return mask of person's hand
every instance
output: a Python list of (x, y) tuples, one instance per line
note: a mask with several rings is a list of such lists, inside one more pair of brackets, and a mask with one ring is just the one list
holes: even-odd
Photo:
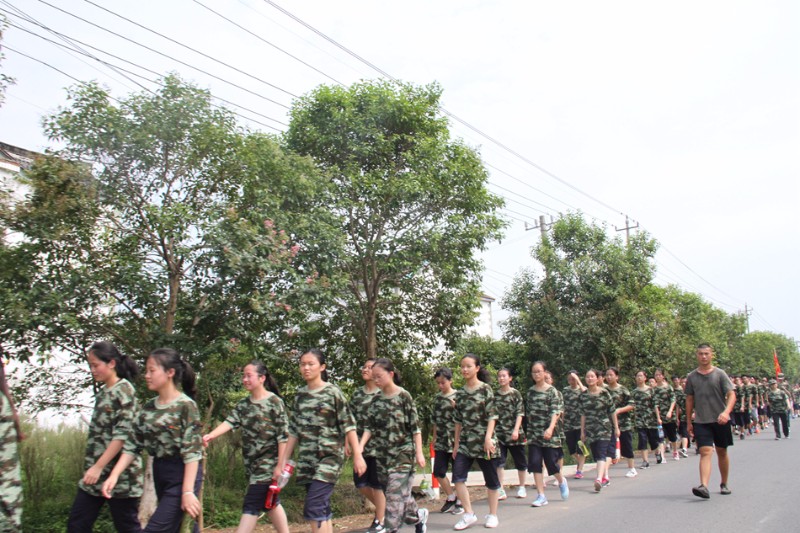
[(192, 492), (185, 491), (182, 495), (181, 502), (181, 506), (182, 510), (186, 512), (193, 518), (197, 518), (200, 514), (201, 510), (201, 506), (199, 501), (195, 494)]
[(83, 482), (88, 485), (93, 485), (97, 483), (99, 479), (102, 472), (102, 468), (100, 468), (96, 465), (92, 465), (85, 473), (83, 477)]
[(487, 455), (487, 457), (492, 455), (495, 451), (496, 447), (494, 443), (490, 437), (486, 437), (484, 443), (484, 451)]
[(687, 420), (687, 431), (690, 437), (690, 438), (694, 438), (693, 423), (691, 419)]
[(362, 476), (366, 472), (367, 468), (366, 464), (362, 456), (359, 456), (354, 459), (354, 471), (358, 476)]
[(426, 464), (426, 460), (422, 451), (420, 450), (421, 451), (417, 451), (416, 456), (417, 463), (421, 468), (425, 468)]
[(547, 429), (546, 429), (543, 435), (544, 440), (551, 440), (553, 434), (553, 430), (549, 428)]
[(730, 419), (730, 415), (727, 413), (723, 411), (718, 417), (717, 422), (718, 424), (723, 425), (728, 423)]
[(209, 442), (214, 439), (212, 438), (210, 434), (207, 434), (202, 436), (202, 442), (204, 447), (208, 447)]
[(519, 432), (520, 431), (516, 430), (512, 432), (511, 439), (513, 441), (517, 441), (519, 438)]
[(112, 474), (106, 479), (106, 480), (103, 484), (101, 491), (102, 495), (109, 500), (112, 496), (112, 494), (118, 480), (118, 477)]
[(349, 458), (352, 454), (352, 451), (350, 446), (348, 442), (346, 440), (345, 445), (345, 456)]

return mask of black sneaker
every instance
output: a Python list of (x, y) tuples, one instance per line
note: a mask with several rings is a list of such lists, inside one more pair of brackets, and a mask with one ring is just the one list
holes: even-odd
[(454, 515), (459, 515), (464, 514), (465, 511), (463, 505), (459, 504), (461, 503), (456, 503), (455, 507), (453, 508), (452, 513)]
[(645, 461), (643, 461), (640, 466), (639, 468), (642, 469), (648, 469), (650, 465), (649, 462)]
[(692, 493), (696, 496), (705, 499), (709, 499), (710, 495), (707, 487), (701, 484), (697, 487), (692, 488)]
[(661, 453), (657, 453), (656, 456), (657, 464), (662, 464), (663, 460), (663, 457)]
[(444, 504), (440, 510), (441, 513), (446, 513), (451, 512), (451, 511), (456, 505), (456, 500), (446, 500)]
[(369, 533), (384, 533), (385, 529), (384, 525), (379, 522), (377, 518), (375, 518), (370, 526), (367, 531)]
[(429, 513), (428, 509), (424, 508), (420, 508), (418, 511), (418, 521), (415, 525), (415, 533), (426, 533), (427, 529), (426, 524), (428, 519)]
[(729, 495), (731, 494), (731, 490), (728, 488), (726, 484), (722, 483), (721, 485), (720, 483), (720, 494), (725, 495)]

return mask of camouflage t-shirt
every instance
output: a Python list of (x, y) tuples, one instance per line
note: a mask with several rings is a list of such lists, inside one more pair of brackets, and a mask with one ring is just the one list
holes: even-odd
[(767, 398), (770, 406), (771, 413), (781, 414), (787, 412), (787, 403), (788, 397), (785, 391), (780, 389), (772, 390), (770, 389), (767, 394)]
[(564, 430), (567, 431), (580, 429), (579, 398), (582, 392), (582, 388), (574, 388), (567, 386), (562, 391), (564, 410), (562, 418)]
[(758, 390), (756, 385), (750, 382), (746, 387), (746, 405), (750, 406), (750, 408), (755, 408), (758, 404), (758, 397), (757, 399)]
[(675, 422), (675, 414), (676, 416), (674, 406), (670, 414), (670, 407), (675, 400), (675, 399), (672, 387), (667, 384), (663, 386), (656, 386), (652, 389), (660, 415), (662, 424), (670, 422)]
[[(487, 458), (484, 449), (484, 444), (488, 425), (490, 420), (497, 420), (494, 395), (492, 389), (488, 384), (481, 382), (473, 391), (467, 387), (458, 390), (456, 396), (456, 404), (454, 422), (461, 425), (458, 452), (468, 457), (477, 458)], [(495, 447), (495, 453), (489, 457), (493, 458), (499, 456), (499, 450)], [(492, 434), (492, 442), (496, 444), (496, 435)]]
[(655, 409), (655, 402), (652, 389), (650, 388), (641, 389), (637, 387), (630, 392), (634, 403), (634, 423), (636, 428), (657, 428), (658, 424)]
[(685, 414), (686, 408), (686, 394), (682, 388), (674, 388), (675, 399), (676, 409), (679, 409), (681, 420), (685, 422), (686, 420)]
[(357, 389), (352, 396), (349, 403), (349, 408), (354, 417), (355, 421), (359, 440), (363, 434), (364, 428), (366, 424), (369, 413), (369, 405), (380, 391), (377, 387), (373, 392), (367, 392), (366, 387), (362, 386)]
[(526, 410), (528, 443), (541, 447), (556, 448), (561, 447), (561, 434), (556, 427), (550, 440), (544, 439), (544, 434), (551, 423), (553, 415), (562, 413), (564, 408), (563, 399), (555, 387), (549, 386), (545, 391), (539, 391), (533, 386), (527, 390), (525, 406)]
[(420, 433), (418, 417), (414, 402), (410, 394), (401, 387), (395, 394), (388, 396), (381, 391), (371, 403), (365, 430), (370, 432), (370, 445), (371, 455), (376, 458), (378, 466), (378, 475), (384, 485), (388, 479), (388, 475), (394, 473), (405, 473), (411, 471), (414, 467), (415, 458), (414, 435)]
[[(138, 404), (133, 386), (125, 379), (121, 379), (111, 388), (103, 386), (97, 393), (91, 422), (89, 429), (84, 464), (84, 472), (93, 466), (114, 440), (128, 441), (132, 425), (137, 413)], [(138, 456), (129, 467), (121, 473), (113, 492), (113, 497), (124, 498), (133, 498), (140, 497), (142, 493), (142, 461)], [(119, 453), (103, 470), (96, 484), (88, 485), (81, 479), (78, 484), (82, 490), (91, 495), (100, 497), (102, 486), (119, 458)]]
[(496, 426), (496, 435), (499, 442), (506, 446), (519, 446), (525, 444), (525, 434), (522, 425), (520, 425), (519, 432), (519, 436), (517, 440), (512, 440), (512, 434), (517, 418), (525, 415), (523, 395), (516, 389), (512, 388), (507, 392), (498, 391), (495, 396), (495, 406), (498, 414), (498, 418)]
[(580, 398), (580, 405), (581, 415), (585, 418), (584, 431), (587, 444), (599, 440), (610, 440), (612, 435), (613, 425), (611, 417), (616, 409), (614, 401), (608, 390), (604, 388), (600, 388), (597, 393), (591, 393), (588, 389), (584, 391)]
[(757, 386), (758, 393), (760, 398), (760, 405), (764, 405), (766, 403), (769, 390), (768, 386), (761, 383), (760, 382)]
[(736, 385), (734, 390), (736, 399), (735, 402), (734, 411), (742, 411), (747, 408), (746, 393), (746, 388), (742, 385)]
[(140, 455), (143, 449), (153, 458), (171, 458), (180, 457), (185, 464), (202, 460), (203, 451), (200, 416), (196, 403), (182, 392), (177, 399), (165, 405), (159, 404), (157, 397), (146, 402), (135, 419), (132, 427), (131, 438), (126, 441), (122, 451), (134, 455)]
[(434, 449), (438, 451), (443, 451), (452, 452), (455, 424), (455, 400), (457, 391), (453, 390), (450, 394), (446, 395), (438, 393), (434, 399), (433, 410), (431, 418), (432, 423), (436, 428), (436, 439)]
[(326, 382), (323, 387), (310, 391), (307, 386), (301, 387), (296, 394), (289, 422), (289, 435), (298, 439), (297, 452), (296, 483), (301, 484), (309, 484), (314, 480), (335, 484), (339, 477), (344, 461), (344, 443), (346, 434), (356, 429), (355, 422), (342, 391), (334, 385)]
[(242, 440), (242, 450), (245, 468), (251, 484), (270, 481), (278, 459), (278, 444), (287, 441), (287, 419), (283, 401), (275, 394), (268, 392), (267, 397), (259, 400), (254, 400), (250, 397), (240, 400), (225, 420), (232, 428), (241, 428)]
[(17, 434), (10, 402), (4, 394), (0, 393), (0, 533), (15, 533), (21, 530), (21, 517), (23, 505), (22, 496), (22, 487), (17, 442)]
[[(615, 388), (608, 387), (606, 390), (611, 394), (616, 409), (634, 405), (630, 391), (626, 387), (619, 385)], [(618, 423), (620, 431), (631, 431), (633, 428), (633, 411), (629, 411), (624, 413), (618, 414)]]

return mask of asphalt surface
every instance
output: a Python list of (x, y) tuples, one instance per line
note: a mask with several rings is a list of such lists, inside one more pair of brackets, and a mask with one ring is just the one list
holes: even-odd
[[(776, 441), (772, 427), (741, 442), (736, 436), (734, 446), (729, 449), (731, 468), (728, 486), (733, 494), (724, 496), (719, 494), (719, 473), (714, 455), (710, 485), (711, 499), (705, 500), (693, 496), (691, 488), (699, 484), (698, 457), (691, 448), (688, 458), (657, 465), (652, 454), (650, 469), (640, 471), (636, 478), (625, 478), (627, 468), (624, 460), (611, 468), (611, 485), (596, 494), (593, 488), (594, 471), (589, 471), (583, 480), (574, 480), (569, 476), (570, 495), (568, 501), (562, 501), (557, 488), (551, 485), (545, 490), (550, 505), (538, 508), (530, 507), (537, 492), (529, 487), (527, 499), (515, 499), (516, 487), (507, 488), (509, 499), (500, 502), (498, 531), (543, 531), (550, 533), (585, 531), (596, 531), (664, 533), (685, 530), (696, 532), (738, 531), (743, 532), (800, 532), (800, 523), (797, 519), (797, 473), (800, 469), (800, 438)], [(451, 531), (460, 517), (433, 511), (430, 515), (427, 528), (429, 532)], [(467, 531), (484, 530), (483, 519), (489, 508), (485, 500), (473, 504), (479, 521)], [(800, 418), (793, 421), (800, 428)]]

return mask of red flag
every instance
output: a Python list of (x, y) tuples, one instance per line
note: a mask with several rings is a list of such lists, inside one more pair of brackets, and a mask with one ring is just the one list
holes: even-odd
[(776, 349), (773, 350), (774, 365), (775, 369), (776, 377), (776, 379), (780, 373), (781, 375), (781, 368), (779, 363)]

